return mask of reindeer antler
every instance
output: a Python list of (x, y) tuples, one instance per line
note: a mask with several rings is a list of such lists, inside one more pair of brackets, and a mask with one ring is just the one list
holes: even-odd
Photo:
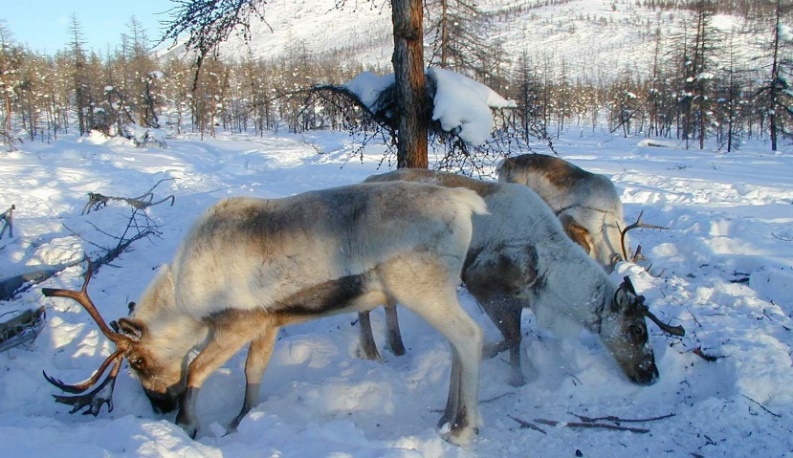
[(629, 276), (624, 276), (624, 283), (628, 289), (629, 292), (638, 298), (641, 298), (642, 313), (653, 322), (662, 330), (671, 335), (681, 336), (685, 336), (685, 329), (681, 326), (672, 326), (665, 323), (660, 320), (650, 311), (648, 306), (644, 305), (644, 297), (637, 295), (634, 286), (633, 286)]
[(620, 242), (624, 260), (636, 263), (641, 252), (641, 246), (639, 245), (633, 256), (629, 256), (625, 241), (625, 237), (628, 231), (636, 228), (665, 229), (669, 229), (666, 227), (648, 224), (641, 222), (641, 219), (643, 215), (643, 209), (634, 223), (622, 229), (619, 228), (619, 223), (617, 223), (617, 228), (620, 229)]
[(117, 348), (100, 366), (94, 375), (83, 381), (75, 384), (67, 384), (56, 378), (49, 376), (44, 372), (45, 379), (53, 385), (68, 393), (81, 393), (95, 385), (102, 376), (112, 361), (114, 366), (107, 378), (95, 389), (91, 392), (75, 396), (66, 396), (52, 395), (57, 402), (73, 405), (71, 414), (87, 406), (89, 408), (83, 413), (97, 415), (103, 404), (108, 404), (108, 412), (113, 410), (112, 395), (116, 378), (120, 369), (124, 354), (132, 342), (130, 338), (113, 330), (107, 325), (93, 302), (88, 295), (87, 288), (92, 276), (93, 266), (89, 258), (82, 289), (78, 291), (74, 290), (43, 288), (42, 293), (48, 297), (60, 297), (69, 298), (79, 303), (90, 315), (97, 324), (104, 335), (116, 344)]
[(671, 335), (680, 336), (685, 336), (685, 329), (681, 325), (675, 326), (671, 326), (663, 322), (659, 319), (647, 308), (644, 312), (645, 316), (651, 320), (662, 330), (666, 332)]
[[(108, 412), (112, 412), (113, 406), (112, 396), (116, 379), (121, 366), (122, 360), (122, 356), (116, 356), (113, 358), (108, 358), (103, 365), (106, 368), (108, 362), (114, 359), (114, 366), (107, 378), (96, 388), (90, 392), (82, 395), (72, 396), (53, 395), (56, 401), (63, 404), (72, 405), (73, 407), (70, 413), (74, 413), (86, 407), (89, 408), (82, 413), (85, 415), (90, 414), (97, 416), (103, 404), (108, 404)], [(45, 378), (51, 383), (67, 391), (75, 386), (65, 384), (59, 380), (51, 378), (44, 373)], [(104, 368), (100, 368), (96, 375), (100, 375), (104, 372)], [(100, 378), (95, 376), (97, 380)]]

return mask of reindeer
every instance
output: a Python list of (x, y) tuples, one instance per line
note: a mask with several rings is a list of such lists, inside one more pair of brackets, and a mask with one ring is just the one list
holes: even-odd
[[(403, 169), (393, 172), (369, 177), (365, 182), (409, 181), (472, 189), (485, 199), (490, 215), (473, 217), (473, 236), (462, 273), (464, 283), (503, 335), (504, 341), (485, 351), (490, 357), (509, 349), (511, 372), (509, 383), (517, 387), (525, 383), (520, 361), (521, 327), (521, 311), (529, 307), (543, 324), (552, 325), (558, 320), (568, 319), (598, 335), (627, 377), (636, 384), (647, 385), (654, 383), (659, 375), (647, 333), (645, 317), (649, 318), (665, 331), (677, 335), (684, 335), (683, 327), (672, 327), (661, 322), (644, 303), (644, 297), (637, 294), (627, 276), (619, 287), (613, 284), (604, 270), (565, 234), (558, 219), (536, 193), (521, 185), (496, 182), (485, 182), (458, 175), (419, 169)], [(360, 313), (362, 350), (366, 357), (380, 358), (372, 336), (368, 312)], [(396, 319), (395, 302), (386, 304), (390, 347), (402, 346)]]
[[(44, 295), (70, 298), (80, 303), (117, 347), (92, 378), (72, 386), (48, 376), (47, 380), (66, 391), (80, 393), (95, 385), (112, 362), (111, 381), (106, 380), (90, 393), (56, 398), (95, 415), (105, 402), (112, 409), (111, 397), (116, 375), (124, 357), (140, 382), (155, 411), (167, 413), (179, 407), (176, 422), (193, 438), (199, 428), (195, 401), (206, 378), (246, 344), (250, 344), (245, 365), (246, 389), (242, 409), (230, 426), (234, 429), (258, 400), (260, 382), (271, 355), (279, 327), (340, 312), (366, 310), (386, 302), (397, 301), (420, 315), (450, 341), (452, 348), (451, 381), (446, 407), (438, 426), (444, 438), (457, 445), (469, 442), (478, 426), (477, 390), (482, 341), (482, 329), (462, 310), (455, 292), (472, 233), (471, 214), (487, 212), (483, 200), (468, 189), (449, 189), (418, 183), (360, 184), (312, 192), (281, 199), (230, 198), (215, 204), (198, 219), (170, 264), (159, 271), (130, 316), (106, 325), (87, 293), (90, 269), (81, 291), (44, 289)], [(195, 359), (188, 358), (192, 350), (199, 350)]]
[(641, 214), (635, 223), (626, 227), (623, 220), (623, 207), (614, 185), (606, 176), (586, 171), (562, 159), (546, 155), (536, 154), (526, 154), (503, 159), (497, 168), (498, 180), (502, 182), (517, 183), (527, 186), (538, 194), (556, 214), (568, 236), (578, 244), (608, 272), (612, 271), (618, 261), (635, 261), (641, 258), (639, 246), (634, 254), (629, 254), (630, 244), (626, 232), (638, 227), (662, 229), (662, 227), (650, 225), (641, 222)]

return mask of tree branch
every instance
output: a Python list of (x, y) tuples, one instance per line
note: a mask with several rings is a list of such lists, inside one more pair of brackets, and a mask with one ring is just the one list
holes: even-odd
[(17, 208), (12, 203), (11, 207), (1, 214), (0, 215), (0, 222), (4, 223), (0, 233), (0, 240), (7, 230), (10, 238), (13, 238), (13, 211)]

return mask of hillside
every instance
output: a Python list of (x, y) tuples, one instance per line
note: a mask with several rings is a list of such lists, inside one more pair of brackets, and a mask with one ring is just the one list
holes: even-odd
[[(478, 7), (490, 20), (489, 43), (499, 43), (513, 63), (525, 53), (538, 67), (553, 68), (558, 75), (564, 64), (564, 74), (572, 80), (579, 77), (599, 81), (617, 78), (621, 71), (628, 69), (647, 74), (654, 58), (656, 46), (656, 30), (660, 31), (659, 55), (663, 58), (670, 50), (672, 37), (680, 32), (684, 20), (690, 13), (680, 10), (655, 10), (638, 5), (634, 0), (575, 0), (554, 2), (533, 0), (482, 0)], [(276, 0), (266, 6), (266, 23), (259, 22), (252, 25), (252, 41), (248, 44), (236, 36), (222, 47), (221, 54), (226, 59), (251, 57), (269, 59), (296, 53), (333, 54), (366, 66), (389, 67), (392, 49), (390, 3), (381, 0), (339, 2), (332, 0)], [(725, 32), (741, 25), (738, 17), (721, 14), (713, 18), (713, 26)], [(424, 18), (430, 18), (437, 12), (431, 8)]]

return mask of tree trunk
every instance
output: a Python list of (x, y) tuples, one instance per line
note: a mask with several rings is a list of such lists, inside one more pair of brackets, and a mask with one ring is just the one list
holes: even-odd
[(392, 19), (394, 31), (394, 52), (392, 58), (394, 70), (398, 116), (397, 149), (397, 168), (428, 168), (427, 140), (428, 132), (428, 121), (426, 117), (427, 107), (423, 53), (423, 6), (421, 0), (392, 0)]

